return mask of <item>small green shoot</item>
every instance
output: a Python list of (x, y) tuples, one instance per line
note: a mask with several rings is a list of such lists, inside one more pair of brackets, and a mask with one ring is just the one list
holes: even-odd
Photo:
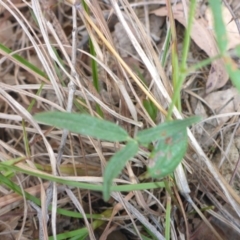
[[(5, 164), (5, 162), (1, 163), (0, 164), (0, 171), (14, 171), (27, 174), (27, 175), (32, 176), (38, 177), (42, 179), (62, 184), (74, 187), (95, 191), (101, 191), (103, 190), (103, 186), (94, 184), (69, 180), (63, 178), (50, 175), (40, 171), (33, 171), (32, 169), (28, 169), (27, 166), (23, 165), (24, 166), (20, 167), (13, 165)], [(124, 185), (115, 185), (110, 188), (112, 189), (110, 190), (119, 192), (120, 191), (129, 192), (138, 190), (153, 189), (159, 188), (162, 187), (162, 188), (166, 185), (162, 182), (153, 182), (151, 183), (130, 184)], [(12, 189), (10, 185), (7, 186), (11, 189)], [(0, 182), (2, 181), (2, 178), (0, 178)]]
[(185, 32), (183, 45), (182, 60), (181, 64), (178, 63), (178, 58), (177, 54), (176, 45), (174, 49), (173, 47), (173, 52), (172, 56), (173, 60), (173, 69), (175, 74), (173, 76), (174, 80), (173, 78), (174, 93), (172, 97), (172, 101), (169, 108), (168, 112), (167, 119), (171, 119), (173, 108), (176, 104), (176, 106), (181, 113), (181, 94), (180, 96), (182, 86), (185, 80), (187, 72), (187, 58), (189, 50), (191, 36), (190, 35), (194, 19), (194, 14), (196, 6), (196, 0), (192, 0), (191, 2), (190, 0), (190, 9), (188, 19), (188, 25)]
[(174, 171), (174, 170), (180, 162), (186, 151), (187, 145), (187, 137), (186, 128), (192, 124), (198, 122), (200, 117), (194, 117), (183, 120), (179, 120), (166, 122), (155, 127), (145, 130), (139, 132), (136, 138), (132, 139), (124, 129), (113, 123), (90, 116), (89, 115), (63, 112), (45, 112), (47, 113), (36, 114), (35, 119), (41, 123), (43, 123), (57, 127), (68, 129), (70, 131), (103, 140), (112, 141), (126, 142), (126, 146), (119, 151), (113, 156), (111, 158), (106, 167), (104, 174), (103, 191), (104, 199), (107, 200), (110, 196), (110, 191), (113, 190), (112, 182), (114, 178), (118, 176), (118, 175), (124, 167), (127, 161), (136, 155), (141, 144), (148, 144), (157, 141), (157, 143), (150, 157), (154, 158), (154, 164), (149, 166), (148, 171), (149, 176), (155, 178), (159, 178), (167, 175)]

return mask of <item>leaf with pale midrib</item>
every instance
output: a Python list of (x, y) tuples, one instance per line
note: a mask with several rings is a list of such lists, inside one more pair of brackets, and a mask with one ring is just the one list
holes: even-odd
[(125, 141), (131, 139), (127, 132), (122, 128), (116, 124), (111, 122), (94, 117), (84, 114), (80, 114), (64, 112), (47, 112), (43, 113), (35, 114), (34, 119), (41, 123), (42, 123), (71, 131), (72, 132), (81, 134), (87, 136), (93, 137), (101, 140), (112, 141), (120, 141), (118, 142)]

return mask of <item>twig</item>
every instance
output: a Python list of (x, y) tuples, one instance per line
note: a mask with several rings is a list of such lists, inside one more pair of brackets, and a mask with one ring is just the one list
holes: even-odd
[(225, 0), (223, 0), (224, 3), (227, 8), (231, 14), (233, 18), (233, 19), (235, 22), (237, 26), (239, 34), (240, 34), (240, 24), (239, 20), (234, 13), (231, 7), (227, 1)]

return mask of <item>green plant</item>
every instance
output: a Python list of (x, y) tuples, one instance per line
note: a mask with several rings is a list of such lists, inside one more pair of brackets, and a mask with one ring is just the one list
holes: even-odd
[(127, 161), (131, 159), (135, 155), (136, 155), (141, 145), (146, 146), (152, 142), (156, 145), (150, 155), (150, 163), (148, 167), (148, 176), (154, 178), (160, 178), (172, 173), (182, 159), (186, 151), (187, 145), (187, 127), (195, 122), (199, 121), (199, 117), (193, 117), (183, 120), (168, 121), (153, 128), (142, 130), (132, 139), (125, 130), (116, 124), (84, 114), (69, 113), (63, 112), (46, 112), (44, 113), (36, 114), (35, 118), (38, 122), (54, 126), (56, 127), (68, 129), (70, 131), (92, 137), (103, 140), (110, 141), (126, 142), (126, 145), (115, 154), (109, 161), (104, 172), (103, 195), (105, 200), (109, 199), (113, 179), (118, 176), (121, 171), (124, 167)]
[[(214, 21), (214, 28), (215, 32), (220, 55), (223, 59), (225, 64), (225, 67), (229, 75), (231, 80), (237, 89), (240, 91), (240, 72), (238, 68), (227, 51), (227, 46), (228, 42), (227, 37), (227, 33), (225, 25), (223, 20), (222, 11), (221, 1), (219, 0), (209, 0), (209, 3), (212, 10)], [(240, 57), (239, 46), (236, 49), (236, 53), (238, 57)]]

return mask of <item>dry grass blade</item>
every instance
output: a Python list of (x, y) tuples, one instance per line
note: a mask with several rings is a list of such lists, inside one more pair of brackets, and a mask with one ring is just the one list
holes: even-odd
[[(10, 205), (15, 202), (19, 203), (20, 202), (18, 201), (23, 199), (23, 197), (15, 193), (11, 193), (7, 195), (6, 195), (2, 197), (1, 196), (0, 207), (2, 208), (6, 206)], [(41, 187), (39, 184), (38, 186), (30, 187), (32, 188), (25, 189), (23, 190), (33, 195), (34, 196), (40, 195), (39, 194)], [(44, 183), (44, 188), (47, 189), (47, 188), (49, 184), (50, 183)]]
[[(188, 134), (190, 146), (186, 155), (173, 174), (163, 179), (153, 180), (146, 175), (155, 142), (148, 144), (137, 143), (138, 152), (125, 164), (120, 174), (112, 182), (111, 197), (107, 202), (103, 201), (102, 190), (105, 183), (104, 178), (108, 163), (118, 151), (126, 146), (128, 142), (109, 142), (36, 123), (33, 117), (36, 113), (47, 111), (86, 113), (109, 121), (124, 129), (133, 141), (140, 131), (165, 122), (175, 89), (172, 83), (174, 72), (171, 51), (173, 47), (178, 53), (179, 62), (185, 56), (182, 52), (184, 26), (178, 24), (182, 21), (186, 23), (189, 16), (189, 0), (179, 4), (172, 1), (146, 1), (114, 0), (58, 1), (46, 0), (25, 2), (0, 0), (0, 4), (5, 10), (0, 17), (0, 24), (5, 32), (10, 31), (12, 36), (0, 39), (0, 169), (1, 173), (0, 194), (0, 230), (4, 237), (10, 232), (13, 239), (45, 239), (72, 238), (110, 240), (112, 235), (116, 239), (121, 236), (126, 239), (196, 239), (198, 232), (217, 239), (227, 239), (224, 234), (218, 233), (218, 221), (225, 228), (236, 232), (235, 240), (239, 238), (240, 199), (235, 186), (239, 179), (238, 164), (232, 164), (234, 168), (229, 179), (222, 176), (225, 159), (230, 159), (228, 154), (240, 131), (237, 123), (239, 116), (238, 106), (228, 114), (221, 111), (229, 102), (217, 109), (210, 106), (204, 88), (209, 71), (208, 67), (204, 67), (186, 77), (186, 82), (181, 90), (182, 111), (173, 107), (173, 118), (182, 119), (197, 113), (204, 108), (204, 119), (201, 124), (188, 130)], [(207, 57), (192, 40), (187, 65), (190, 69)], [(211, 50), (205, 43), (208, 36), (196, 36), (197, 28), (192, 32), (193, 40), (201, 40), (201, 48)], [(199, 136), (199, 132), (207, 134), (211, 146), (206, 147)], [(226, 132), (235, 128), (227, 147), (223, 143)], [(213, 124), (214, 131), (208, 132), (207, 124)], [(223, 161), (213, 162), (219, 153)], [(175, 39), (171, 38), (172, 25), (177, 25), (173, 33)], [(172, 12), (170, 24), (166, 13)], [(201, 25), (201, 32), (210, 31)], [(213, 116), (213, 112), (219, 113)]]

